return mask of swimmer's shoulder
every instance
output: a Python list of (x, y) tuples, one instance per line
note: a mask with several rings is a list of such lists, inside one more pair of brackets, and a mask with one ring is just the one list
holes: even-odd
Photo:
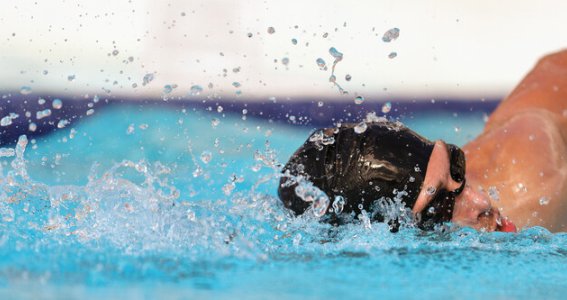
[(476, 139), (466, 146), (467, 149), (484, 148), (484, 151), (491, 149), (490, 152), (495, 156), (523, 156), (527, 159), (535, 159), (536, 156), (551, 162), (555, 162), (556, 167), (567, 163), (567, 118), (563, 117), (544, 109), (531, 109), (519, 111), (505, 120), (500, 120), (500, 122), (492, 122), (491, 126), (487, 126), (481, 135)]
[[(465, 147), (467, 154), (467, 173), (471, 177), (471, 182), (478, 182), (485, 190), (491, 187), (495, 187), (499, 190), (500, 196), (499, 206), (505, 210), (507, 216), (511, 217), (518, 226), (543, 226), (554, 231), (565, 229), (565, 217), (567, 213), (567, 174), (567, 145), (565, 137), (565, 127), (558, 116), (546, 110), (523, 110), (512, 116), (507, 120), (493, 126)], [(545, 205), (540, 204), (541, 199), (546, 199), (549, 204)]]

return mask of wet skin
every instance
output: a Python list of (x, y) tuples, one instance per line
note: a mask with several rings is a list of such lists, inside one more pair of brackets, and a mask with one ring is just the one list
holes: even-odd
[[(467, 182), (472, 193), (479, 194), (519, 227), (532, 226), (542, 226), (554, 232), (567, 231), (567, 50), (543, 57), (533, 69), (501, 104), (490, 117), (484, 130), (478, 137), (463, 148), (467, 159)], [(490, 189), (498, 191), (496, 199), (489, 199), (487, 191)]]
[[(465, 183), (462, 191), (455, 199), (455, 205), (453, 209), (451, 222), (463, 226), (471, 227), (483, 231), (515, 231), (514, 225), (506, 226), (507, 220), (501, 216), (498, 210), (494, 208), (489, 198), (483, 193), (472, 188), (470, 184)], [(427, 166), (427, 171), (422, 187), (412, 211), (418, 217), (427, 206), (435, 197), (438, 192), (442, 190), (454, 191), (460, 188), (463, 183), (455, 181), (451, 176), (449, 171), (450, 165), (449, 153), (446, 144), (442, 141), (436, 141), (434, 148)]]

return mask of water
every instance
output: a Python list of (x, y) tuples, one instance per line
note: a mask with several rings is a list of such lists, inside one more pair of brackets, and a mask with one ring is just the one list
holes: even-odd
[(398, 28), (392, 28), (385, 32), (382, 38), (382, 41), (388, 43), (395, 40), (399, 37), (400, 31), (400, 29)]
[[(0, 298), (99, 298), (108, 296), (131, 298), (259, 298), (368, 298), (370, 294), (383, 298), (562, 298), (567, 291), (567, 234), (552, 234), (541, 228), (529, 228), (518, 234), (480, 233), (467, 229), (450, 228), (436, 232), (422, 232), (408, 227), (393, 235), (386, 224), (370, 224), (365, 221), (336, 228), (318, 222), (312, 214), (295, 219), (282, 206), (276, 197), (277, 179), (281, 165), (304, 141), (312, 129), (308, 127), (289, 127), (251, 118), (243, 119), (241, 114), (196, 111), (159, 107), (124, 105), (99, 109), (80, 123), (66, 126), (54, 134), (34, 141), (21, 138), (18, 147), (2, 148), (0, 187)], [(484, 122), (481, 114), (460, 114), (458, 119), (448, 112), (404, 120), (406, 124), (431, 139), (443, 138), (451, 143), (462, 144), (480, 131)], [(340, 211), (343, 199), (322, 199)], [(455, 124), (463, 129), (457, 133), (453, 130)]]

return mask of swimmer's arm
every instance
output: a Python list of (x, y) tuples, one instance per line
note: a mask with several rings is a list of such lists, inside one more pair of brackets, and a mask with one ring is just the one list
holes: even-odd
[(565, 114), (567, 114), (567, 49), (559, 52), (548, 55), (540, 59), (536, 65), (516, 87), (512, 92), (498, 107), (491, 115), (485, 128), (485, 132), (499, 126), (515, 115), (523, 111), (544, 110), (551, 112), (557, 116), (562, 125), (567, 125)]

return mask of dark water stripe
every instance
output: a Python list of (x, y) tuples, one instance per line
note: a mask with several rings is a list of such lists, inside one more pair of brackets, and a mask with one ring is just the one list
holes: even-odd
[[(268, 120), (272, 122), (297, 126), (305, 126), (320, 127), (331, 126), (337, 122), (354, 122), (362, 119), (368, 112), (376, 112), (380, 117), (382, 105), (388, 101), (372, 101), (368, 100), (361, 104), (333, 99), (322, 100), (318, 98), (296, 98), (292, 100), (248, 100), (244, 98), (173, 100), (164, 101), (160, 99), (150, 98), (134, 98), (100, 97), (99, 102), (91, 104), (96, 114), (107, 107), (119, 105), (127, 105), (139, 110), (158, 107), (174, 109), (209, 110), (216, 112), (219, 105), (223, 107), (223, 113), (232, 114), (243, 114), (243, 110), (247, 110), (246, 116)], [(84, 119), (89, 118), (85, 113), (91, 108), (87, 105), (93, 100), (79, 97), (48, 95), (22, 95), (12, 92), (12, 96), (0, 99), (0, 118), (14, 112), (20, 116), (13, 120), (11, 125), (0, 128), (0, 145), (9, 145), (15, 143), (19, 135), (26, 134), (30, 138), (35, 138), (56, 131), (58, 120), (67, 119), (70, 123), (67, 128)], [(464, 114), (473, 112), (490, 114), (499, 103), (498, 99), (483, 100), (463, 99), (437, 99), (433, 102), (429, 99), (400, 99), (390, 102), (392, 107), (387, 116), (391, 118), (411, 118), (426, 114), (433, 114), (441, 112)], [(51, 116), (40, 120), (36, 120), (36, 112), (48, 108), (52, 110)], [(51, 103), (56, 98), (63, 100), (63, 107), (58, 110), (52, 108)], [(28, 130), (30, 120), (37, 125), (37, 129), (34, 133)], [(42, 105), (38, 104), (39, 97), (47, 101)], [(32, 114), (29, 119), (25, 117), (26, 110)], [(11, 93), (1, 93), (7, 96)], [(323, 105), (319, 106), (321, 100)]]

